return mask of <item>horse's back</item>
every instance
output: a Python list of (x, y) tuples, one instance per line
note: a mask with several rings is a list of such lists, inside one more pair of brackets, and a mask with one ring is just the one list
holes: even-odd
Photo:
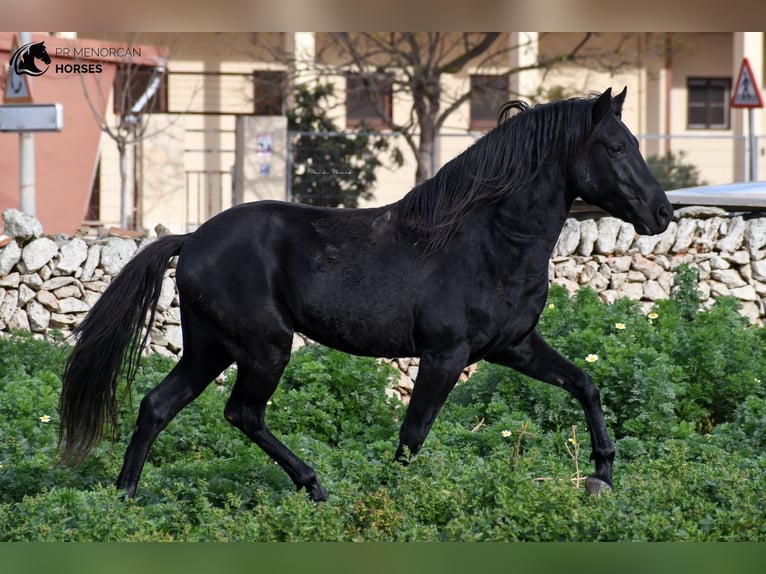
[(388, 354), (381, 351), (411, 351), (411, 330), (416, 289), (414, 283), (416, 260), (398, 240), (390, 209), (382, 208), (349, 210), (312, 207), (273, 201), (262, 201), (238, 206), (222, 213), (208, 221), (189, 237), (178, 260), (177, 281), (183, 309), (184, 300), (233, 333), (261, 330), (276, 323), (301, 332), (320, 342), (358, 354)]

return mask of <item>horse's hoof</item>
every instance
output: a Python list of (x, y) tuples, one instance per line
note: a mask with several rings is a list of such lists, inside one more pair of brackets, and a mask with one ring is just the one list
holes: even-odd
[(313, 483), (305, 487), (309, 495), (309, 498), (314, 502), (322, 502), (328, 500), (328, 492), (324, 488), (318, 481), (314, 481)]
[(612, 487), (606, 482), (594, 476), (587, 476), (585, 483), (585, 487), (587, 492), (592, 495), (600, 496), (604, 492), (608, 492), (612, 491)]

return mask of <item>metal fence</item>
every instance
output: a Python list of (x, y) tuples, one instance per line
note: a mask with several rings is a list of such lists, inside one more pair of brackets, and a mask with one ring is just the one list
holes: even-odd
[[(324, 200), (319, 196), (322, 192), (322, 184), (333, 178), (334, 173), (347, 170), (347, 166), (334, 163), (334, 154), (328, 152), (328, 147), (344, 139), (367, 136), (388, 141), (389, 148), (398, 147), (405, 159), (404, 165), (397, 168), (387, 161), (375, 171), (376, 179), (369, 187), (372, 199), (361, 201), (359, 205), (378, 205), (395, 201), (407, 193), (415, 184), (415, 166), (411, 151), (400, 135), (382, 132), (359, 134), (348, 132), (306, 133), (290, 132), (288, 139), (287, 199), (291, 201), (303, 201), (307, 194), (301, 194), (296, 186), (315, 184), (315, 202), (331, 205), (342, 204), (337, 193), (349, 184), (336, 185)], [(718, 184), (749, 179), (749, 137), (710, 133), (697, 135), (671, 135), (637, 134), (643, 156), (661, 155), (670, 150), (684, 162), (698, 167), (701, 179), (710, 184)], [(436, 140), (431, 158), (434, 172), (462, 152), (484, 134), (479, 131), (441, 135)], [(759, 160), (766, 151), (766, 135), (757, 135), (755, 139), (756, 169), (754, 179), (766, 180), (766, 162)]]

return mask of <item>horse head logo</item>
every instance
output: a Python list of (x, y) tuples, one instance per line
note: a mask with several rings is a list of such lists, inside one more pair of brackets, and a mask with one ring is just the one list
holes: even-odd
[[(44, 42), (31, 42), (22, 46), (15, 51), (11, 58), (10, 65), (14, 73), (18, 75), (25, 74), (31, 76), (40, 76), (46, 72), (51, 62), (51, 59), (46, 50)], [(36, 60), (41, 60), (45, 65), (44, 70), (38, 67)]]

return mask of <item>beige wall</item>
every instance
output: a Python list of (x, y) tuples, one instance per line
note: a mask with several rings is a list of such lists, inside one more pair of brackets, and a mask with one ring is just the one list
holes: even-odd
[[(512, 89), (528, 98), (544, 101), (553, 96), (582, 96), (611, 87), (616, 90), (629, 87), (623, 118), (630, 129), (639, 136), (643, 153), (649, 155), (669, 150), (685, 152), (687, 160), (699, 167), (703, 178), (712, 184), (744, 179), (745, 161), (742, 142), (734, 137), (747, 135), (746, 112), (733, 111), (730, 130), (690, 130), (686, 129), (687, 76), (731, 76), (734, 83), (742, 56), (748, 55), (763, 83), (763, 33), (715, 33), (673, 34), (670, 39), (673, 50), (669, 59), (665, 51), (667, 37), (663, 34), (642, 35), (625, 40), (621, 33), (600, 34), (592, 50), (594, 68), (561, 65), (546, 73), (530, 72), (513, 80)], [(227, 171), (235, 165), (236, 128), (234, 116), (181, 114), (171, 129), (161, 129), (143, 144), (142, 163), (144, 204), (140, 206), (144, 227), (149, 229), (162, 217), (183, 228), (177, 217), (188, 201), (181, 176), (189, 171)], [(257, 35), (245, 33), (142, 34), (134, 41), (168, 47), (170, 71), (216, 71), (248, 73), (256, 69), (288, 69), (277, 54), (295, 48), (303, 59), (296, 66), (304, 71), (297, 81), (310, 81), (319, 77), (311, 62), (312, 57), (320, 64), (338, 64), (340, 57), (329, 50), (326, 35), (319, 33)], [(241, 106), (241, 112), (251, 109), (250, 85), (241, 78), (194, 78), (172, 75), (170, 109), (182, 110), (214, 105)], [(471, 72), (493, 73), (561, 51), (577, 42), (582, 35), (566, 33), (513, 33), (503, 39), (510, 46), (530, 37), (538, 43), (522, 52), (510, 51), (490, 62), (466, 70), (459, 75), (444, 75), (443, 90), (446, 95), (466, 90)], [(380, 168), (373, 206), (395, 201), (409, 191), (414, 183), (415, 163), (403, 138), (392, 140), (402, 151), (406, 162), (400, 169)], [(434, 152), (437, 167), (459, 154), (481, 134), (469, 133), (469, 103), (463, 104), (447, 120)], [(119, 211), (116, 153), (112, 141), (102, 138), (102, 217), (108, 225), (118, 221)], [(345, 128), (344, 79), (343, 75), (325, 77), (335, 83), (337, 96), (330, 108), (338, 127)], [(394, 120), (404, 123), (410, 116), (412, 101), (401, 95), (394, 102)], [(766, 121), (762, 112), (756, 112), (756, 132), (766, 135)], [(225, 193), (206, 209), (224, 208), (232, 202)], [(766, 157), (759, 161), (761, 179), (766, 179)], [(103, 39), (126, 41), (124, 35), (115, 34)], [(247, 191), (241, 197), (258, 197), (259, 193)], [(762, 149), (766, 144), (766, 136), (760, 140)], [(157, 117), (158, 125), (168, 121)]]

